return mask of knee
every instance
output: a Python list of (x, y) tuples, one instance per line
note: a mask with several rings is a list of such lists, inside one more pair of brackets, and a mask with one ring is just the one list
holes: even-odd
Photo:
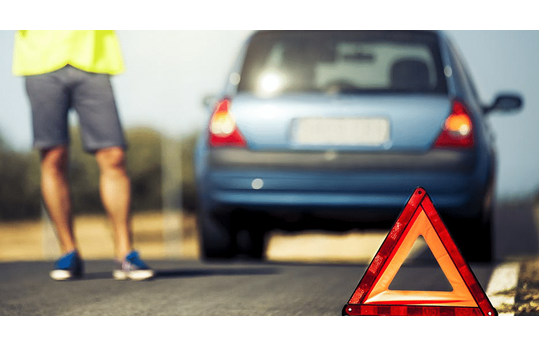
[(68, 153), (68, 148), (64, 146), (60, 146), (52, 148), (48, 149), (41, 150), (41, 167), (43, 171), (48, 172), (66, 173), (68, 168), (68, 160), (69, 162)]
[(126, 166), (126, 158), (125, 149), (118, 147), (108, 148), (99, 150), (96, 154), (96, 159), (99, 166), (101, 170), (125, 170)]

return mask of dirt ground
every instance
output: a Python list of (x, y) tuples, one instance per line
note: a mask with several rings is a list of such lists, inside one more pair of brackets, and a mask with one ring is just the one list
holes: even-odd
[[(176, 214), (171, 217), (158, 212), (136, 213), (132, 219), (134, 243), (137, 249), (148, 258), (158, 259), (168, 257), (180, 257), (191, 258), (198, 258), (198, 252), (195, 221), (193, 216)], [(56, 237), (50, 224), (45, 220), (34, 220), (36, 221), (6, 222), (0, 224), (0, 261), (13, 261), (44, 260), (55, 258), (59, 252)], [(92, 215), (90, 216), (79, 216), (74, 219), (75, 231), (82, 256), (87, 259), (104, 259), (113, 258), (114, 254), (112, 236), (112, 231), (105, 215)], [(178, 243), (178, 248), (168, 256), (164, 240), (167, 234), (164, 230), (167, 223), (167, 218), (173, 220), (175, 224), (181, 224), (183, 231), (170, 241)], [(181, 235), (181, 245), (179, 240)]]
[[(278, 261), (294, 261), (343, 263), (370, 263), (386, 235), (382, 232), (353, 232), (342, 234), (330, 234), (322, 232), (310, 232), (295, 234), (275, 233), (270, 235), (268, 240), (267, 259)], [(195, 217), (191, 214), (151, 212), (133, 214), (134, 245), (144, 258), (151, 259), (177, 258), (182, 259), (198, 259), (200, 255), (198, 235)], [(6, 222), (0, 224), (0, 261), (17, 261), (50, 260), (55, 259), (59, 253), (56, 236), (48, 221), (34, 220), (36, 221)], [(77, 216), (74, 223), (81, 254), (85, 259), (106, 259), (114, 257), (111, 229), (105, 215)]]
[(528, 316), (539, 316), (539, 259), (530, 259), (523, 262), (520, 274), (518, 287), (516, 292), (514, 309), (515, 315)]

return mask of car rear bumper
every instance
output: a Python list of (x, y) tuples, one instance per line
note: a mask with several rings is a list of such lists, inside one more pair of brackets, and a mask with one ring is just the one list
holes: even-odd
[(478, 218), (484, 204), (485, 193), (489, 183), (487, 170), (478, 163), (474, 152), (442, 151), (433, 151), (423, 154), (364, 154), (336, 152), (271, 153), (252, 153), (244, 149), (212, 150), (209, 157), (210, 168), (199, 185), (201, 201), (208, 210), (218, 211), (242, 210), (277, 215), (295, 214), (300, 215), (319, 215), (353, 221), (394, 221), (416, 187), (420, 186), (426, 189), (440, 213), (448, 217), (463, 218)]

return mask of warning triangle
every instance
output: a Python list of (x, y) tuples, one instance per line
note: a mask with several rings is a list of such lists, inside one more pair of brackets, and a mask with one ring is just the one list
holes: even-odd
[[(484, 315), (493, 316), (498, 314), (491, 304), (472, 271), (460, 252), (425, 190), (420, 187), (415, 190), (366, 271), (348, 302), (343, 308), (343, 315), (444, 315), (465, 316)], [(453, 291), (416, 291), (390, 290), (389, 286), (407, 257), (416, 240), (422, 235), (426, 244), (431, 251), (451, 286)]]

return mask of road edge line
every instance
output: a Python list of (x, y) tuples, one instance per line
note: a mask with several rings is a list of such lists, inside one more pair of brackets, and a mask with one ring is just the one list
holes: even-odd
[[(500, 309), (506, 310), (508, 304), (512, 309), (515, 304), (515, 299), (521, 265), (520, 262), (510, 262), (506, 263), (502, 263), (495, 268), (492, 274), (487, 287), (486, 293), (492, 304), (497, 310)], [(499, 316), (514, 316), (514, 311), (499, 313)]]

